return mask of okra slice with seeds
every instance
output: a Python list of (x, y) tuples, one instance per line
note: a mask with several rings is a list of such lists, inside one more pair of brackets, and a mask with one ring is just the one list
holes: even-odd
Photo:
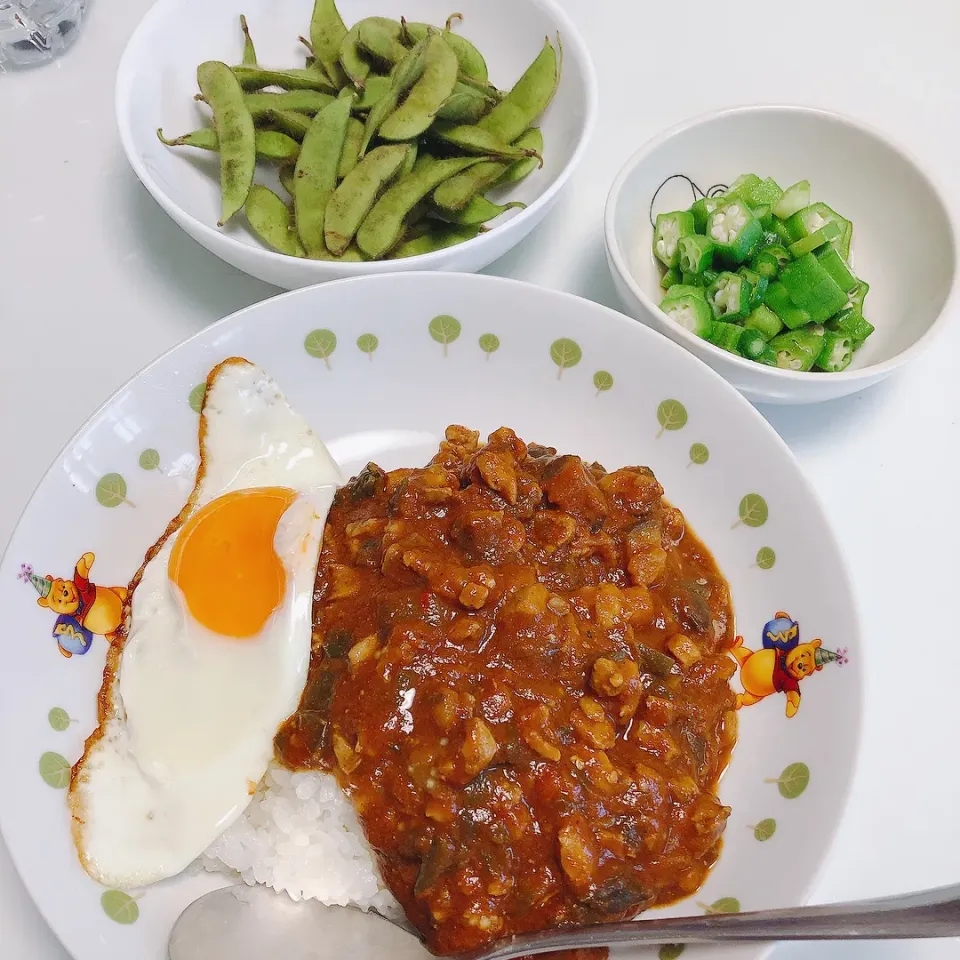
[(750, 307), (754, 308), (762, 304), (769, 282), (768, 278), (747, 267), (742, 267), (736, 272), (746, 280), (751, 286)]
[(695, 234), (681, 236), (678, 241), (679, 261), (680, 268), (683, 272), (697, 275), (712, 266), (715, 247), (714, 243), (707, 237)]
[(688, 211), (676, 211), (671, 213), (660, 214), (656, 217), (654, 233), (653, 248), (655, 256), (669, 268), (679, 266), (679, 253), (678, 244), (681, 237), (688, 236), (695, 233), (694, 216)]
[(690, 209), (694, 219), (695, 228), (698, 233), (705, 234), (709, 217), (717, 208), (725, 202), (725, 198), (721, 196), (719, 197), (704, 197), (694, 202)]
[(750, 313), (751, 308), (750, 301), (752, 290), (749, 283), (744, 277), (728, 272), (722, 272), (712, 284), (707, 288), (707, 299), (716, 320), (728, 321), (745, 317)]
[(709, 217), (706, 235), (716, 244), (718, 255), (728, 263), (739, 264), (748, 259), (761, 239), (763, 232), (761, 225), (747, 205), (742, 200), (734, 199), (717, 208)]
[(824, 335), (802, 329), (788, 331), (779, 335), (769, 342), (769, 346), (776, 354), (777, 366), (783, 369), (802, 372), (810, 371), (819, 356), (823, 345)]
[(692, 333), (703, 338), (707, 338), (713, 323), (713, 317), (711, 309), (704, 298), (702, 292), (698, 290), (698, 294), (689, 293), (684, 295), (664, 298), (660, 305), (660, 309), (675, 323)]
[(840, 372), (848, 367), (852, 361), (855, 347), (853, 339), (845, 333), (828, 331), (824, 335), (821, 350), (814, 364), (817, 368), (827, 373)]
[(779, 245), (771, 245), (759, 251), (750, 262), (750, 268), (762, 276), (772, 279), (776, 277), (780, 270), (790, 262), (792, 258), (784, 247)]
[(784, 268), (780, 275), (780, 281), (795, 306), (807, 312), (812, 320), (821, 323), (844, 308), (848, 299), (846, 294), (821, 265), (813, 255), (808, 253)]
[(793, 242), (815, 233), (829, 223), (835, 223), (840, 229), (840, 236), (830, 242), (846, 260), (849, 255), (849, 246), (852, 235), (852, 223), (840, 215), (825, 203), (819, 202), (809, 205), (796, 212), (785, 222)]
[(767, 348), (767, 341), (759, 331), (749, 328), (744, 328), (740, 334), (738, 342), (738, 349), (740, 353), (744, 358), (752, 360), (757, 360), (764, 352)]

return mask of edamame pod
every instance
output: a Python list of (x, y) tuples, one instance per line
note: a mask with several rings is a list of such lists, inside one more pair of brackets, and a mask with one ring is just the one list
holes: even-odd
[(543, 138), (540, 128), (532, 127), (523, 134), (514, 142), (514, 146), (534, 151), (534, 155), (517, 161), (510, 165), (500, 178), (496, 182), (497, 186), (520, 182), (536, 169), (542, 165)]
[[(447, 27), (441, 34), (444, 40), (451, 48), (457, 58), (459, 71), (464, 76), (483, 82), (488, 81), (488, 69), (484, 58), (480, 52), (472, 43), (461, 36), (453, 33)], [(426, 37), (431, 28), (429, 24), (416, 22), (412, 23), (401, 20), (403, 31), (401, 37), (408, 43), (417, 43)]]
[(295, 164), (287, 164), (279, 167), (278, 175), (280, 182), (284, 189), (289, 193), (292, 199), (294, 193), (295, 175)]
[(548, 38), (541, 52), (508, 94), (477, 124), (510, 144), (517, 139), (544, 111), (554, 96), (560, 77), (558, 56)]
[(255, 234), (267, 245), (281, 253), (297, 257), (305, 257), (305, 252), (294, 228), (290, 209), (282, 199), (266, 187), (255, 183), (250, 189), (245, 205), (245, 210), (248, 221)]
[(213, 111), (214, 125), (219, 145), (222, 210), (218, 226), (222, 226), (244, 205), (252, 183), (256, 164), (255, 130), (253, 120), (245, 104), (240, 83), (228, 65), (217, 61), (208, 61), (198, 66), (197, 79), (201, 92)]
[(458, 123), (474, 124), (488, 112), (495, 101), (485, 95), (478, 90), (458, 81), (453, 92), (442, 105), (437, 114), (437, 119)]
[(293, 111), (272, 109), (266, 112), (265, 118), (295, 140), (302, 141), (310, 127), (313, 119), (307, 114)]
[(337, 91), (346, 84), (347, 78), (339, 62), (340, 48), (348, 31), (337, 9), (335, 0), (315, 0), (310, 25), (310, 37), (312, 52), (319, 61)]
[(370, 17), (362, 21), (358, 26), (358, 40), (360, 48), (373, 58), (391, 67), (400, 62), (407, 55), (407, 50), (400, 41), (401, 26), (398, 22), (378, 17)]
[(363, 222), (357, 234), (357, 245), (366, 256), (375, 259), (382, 257), (397, 243), (401, 236), (405, 217), (416, 204), (445, 180), (478, 162), (478, 158), (468, 157), (437, 159), (425, 155), (417, 163), (412, 173), (387, 190), (374, 206)]
[(275, 110), (288, 110), (313, 115), (333, 100), (330, 94), (307, 90), (296, 90), (283, 92), (259, 92), (246, 94), (244, 98), (245, 104), (255, 120), (262, 119)]
[(434, 252), (471, 240), (478, 235), (481, 229), (480, 225), (467, 226), (456, 224), (442, 225), (433, 221), (433, 226), (425, 232), (418, 231), (415, 235), (404, 239), (395, 247), (390, 256), (391, 259), (402, 259)]
[(268, 69), (257, 66), (239, 65), (231, 69), (245, 91), (255, 91), (270, 86), (278, 86), (287, 91), (309, 90), (332, 94), (337, 90), (323, 74), (313, 68), (295, 68), (287, 70), (278, 70)]
[(336, 186), (337, 171), (342, 154), (350, 112), (350, 100), (336, 99), (318, 112), (304, 138), (295, 171), (294, 196), (297, 230), (309, 257), (316, 257), (326, 252), (324, 240), (324, 217), (327, 204)]
[[(259, 159), (284, 162), (295, 162), (301, 148), (296, 140), (279, 131), (258, 130), (255, 134), (256, 154)], [(165, 138), (161, 129), (156, 130), (158, 137), (167, 147), (188, 146), (213, 151), (219, 151), (219, 142), (214, 128), (203, 128), (173, 139)]]
[(370, 72), (370, 63), (364, 56), (359, 44), (359, 31), (360, 23), (358, 22), (346, 32), (339, 50), (339, 58), (340, 64), (351, 83), (360, 91), (364, 88), (366, 78)]
[(372, 137), (376, 134), (385, 120), (396, 108), (402, 96), (420, 79), (425, 67), (426, 41), (415, 46), (396, 66), (391, 73), (391, 83), (389, 88), (373, 106), (369, 111), (365, 124), (364, 138), (361, 145), (360, 156), (364, 155)]
[(439, 35), (429, 35), (425, 42), (424, 68), (421, 76), (410, 90), (404, 102), (384, 121), (379, 130), (379, 135), (384, 139), (393, 141), (410, 140), (418, 136), (430, 127), (439, 109), (452, 92), (456, 83), (458, 68), (456, 58), (451, 49)]
[(501, 141), (495, 134), (476, 125), (459, 125), (437, 120), (430, 128), (429, 135), (464, 152), (473, 154), (510, 160), (517, 160), (533, 156), (535, 152)]
[(435, 204), (445, 211), (455, 211), (463, 209), (473, 197), (497, 183), (511, 165), (507, 161), (483, 161), (461, 173), (451, 177), (435, 189), (432, 198)]
[(240, 14), (240, 24), (244, 39), (244, 43), (242, 57), (242, 64), (246, 66), (254, 66), (258, 63), (254, 44), (251, 37), (245, 15)]
[(464, 225), (478, 225), (486, 223), (500, 216), (511, 209), (524, 209), (526, 204), (519, 201), (513, 201), (502, 204), (495, 203), (483, 196), (475, 196), (462, 210), (454, 212), (443, 212), (443, 219), (449, 222)]
[(351, 117), (348, 123), (342, 152), (336, 177), (341, 180), (355, 168), (359, 160), (359, 151), (364, 133), (363, 123), (355, 118)]
[(411, 142), (407, 147), (407, 154), (400, 172), (400, 176), (406, 176), (410, 174), (415, 167), (419, 152), (419, 148), (417, 142)]
[(391, 86), (391, 77), (371, 74), (366, 79), (364, 88), (359, 97), (354, 101), (353, 108), (354, 113), (362, 113), (370, 110), (389, 90)]
[(335, 255), (341, 254), (348, 246), (383, 188), (395, 178), (407, 158), (408, 150), (406, 144), (379, 147), (367, 154), (359, 164), (346, 176), (330, 198), (325, 212), (324, 233), (327, 249)]

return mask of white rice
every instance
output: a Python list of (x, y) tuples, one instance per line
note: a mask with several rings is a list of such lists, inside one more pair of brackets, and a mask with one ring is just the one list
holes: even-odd
[(402, 909), (382, 881), (351, 804), (332, 775), (321, 773), (292, 773), (272, 764), (242, 817), (226, 830), (201, 856), (201, 865), (209, 871), (235, 874), (248, 884), (265, 884), (296, 899), (317, 899), (328, 905), (352, 905), (393, 917), (402, 917)]

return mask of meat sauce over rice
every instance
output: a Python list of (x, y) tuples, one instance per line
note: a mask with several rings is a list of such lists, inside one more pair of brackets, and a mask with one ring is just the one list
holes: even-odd
[(505, 427), (480, 446), (477, 433), (452, 425), (428, 467), (384, 472), (371, 463), (339, 492), (328, 518), (316, 584), (312, 661), (301, 705), (276, 736), (277, 757), (291, 769), (332, 770), (352, 801), (386, 882), (433, 951), (444, 954), (474, 949), (500, 937), (552, 927), (622, 919), (691, 894), (702, 884), (718, 855), (729, 810), (716, 799), (717, 785), (736, 739), (731, 657), (733, 622), (729, 588), (711, 556), (646, 467), (613, 470), (522, 441)]

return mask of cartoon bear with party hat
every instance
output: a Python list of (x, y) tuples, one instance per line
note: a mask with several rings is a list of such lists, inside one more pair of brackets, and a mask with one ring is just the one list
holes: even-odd
[(821, 670), (825, 664), (835, 662), (842, 667), (847, 661), (846, 650), (831, 651), (824, 648), (820, 639), (801, 644), (799, 623), (782, 611), (764, 625), (762, 649), (754, 651), (744, 646), (743, 637), (737, 635), (731, 652), (740, 666), (740, 679), (745, 692), (736, 696), (736, 709), (757, 703), (774, 693), (781, 692), (787, 696), (786, 716), (791, 719), (798, 711), (801, 698), (799, 684), (801, 680)]
[(38, 605), (51, 610), (58, 615), (53, 631), (60, 653), (67, 658), (88, 653), (94, 635), (102, 635), (111, 643), (122, 621), (123, 607), (127, 594), (126, 587), (99, 587), (90, 581), (90, 572), (96, 557), (92, 552), (87, 552), (77, 561), (73, 578), (69, 580), (50, 576), (40, 577), (24, 564), (19, 578), (29, 581), (38, 593)]

